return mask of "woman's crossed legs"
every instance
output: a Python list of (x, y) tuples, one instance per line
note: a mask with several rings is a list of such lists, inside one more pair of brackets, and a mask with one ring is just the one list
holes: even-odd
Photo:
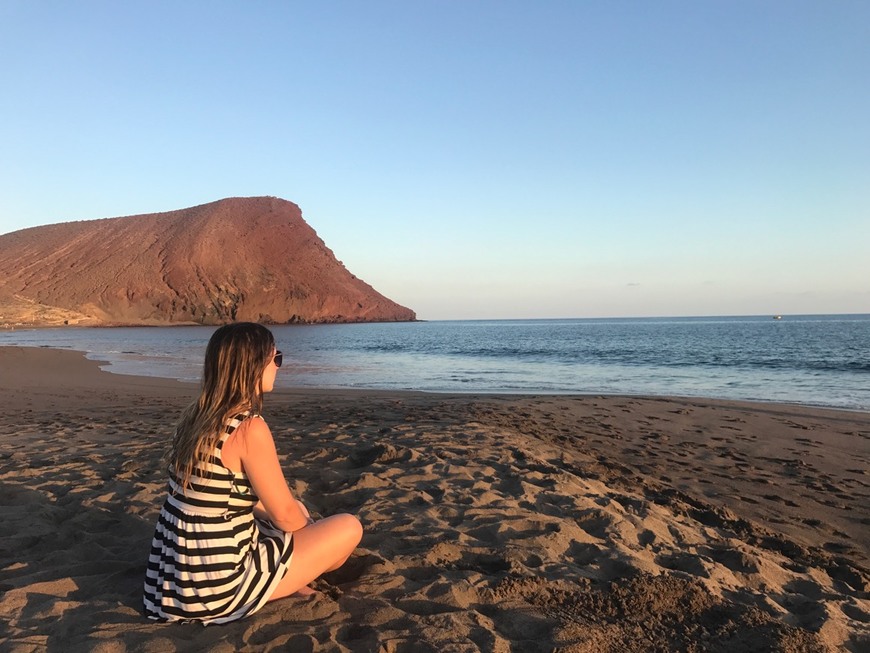
[(360, 542), (362, 535), (362, 526), (355, 516), (348, 514), (337, 514), (311, 524), (293, 533), (293, 553), (287, 572), (269, 599), (273, 600), (286, 597), (296, 593), (303, 595), (312, 593), (306, 586), (324, 573), (335, 570), (342, 566)]

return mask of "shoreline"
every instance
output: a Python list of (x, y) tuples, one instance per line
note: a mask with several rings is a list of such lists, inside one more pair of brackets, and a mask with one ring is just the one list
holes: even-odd
[[(226, 323), (218, 321), (213, 324), (189, 321), (183, 322), (168, 322), (154, 321), (132, 322), (105, 322), (81, 320), (73, 323), (59, 321), (40, 323), (25, 323), (4, 321), (0, 320), (0, 330), (50, 330), (76, 328), (92, 328), (96, 329), (105, 328), (150, 328), (173, 327), (203, 327), (216, 328)], [(426, 322), (430, 320), (367, 320), (362, 319), (358, 320), (337, 320), (286, 322), (261, 322), (265, 326), (269, 327), (282, 326), (304, 326), (350, 324), (371, 324), (414, 323)]]
[[(580, 392), (566, 391), (555, 392), (539, 391), (520, 392), (516, 391), (460, 390), (426, 390), (370, 388), (337, 386), (333, 387), (297, 386), (289, 387), (278, 385), (273, 392), (275, 396), (282, 394), (350, 393), (383, 395), (396, 394), (418, 394), (428, 396), (487, 397), (501, 397), (511, 399), (550, 398), (577, 398), (600, 397), (633, 399), (668, 400), (695, 402), (721, 403), (722, 405), (737, 404), (763, 407), (768, 406), (849, 413), (870, 416), (870, 410), (824, 404), (802, 403), (798, 401), (781, 401), (761, 399), (734, 399), (723, 397), (672, 394)], [(189, 381), (166, 376), (149, 375), (112, 371), (101, 366), (112, 366), (112, 361), (102, 358), (86, 358), (92, 353), (83, 350), (52, 347), (48, 345), (0, 345), (0, 352), (4, 349), (26, 349), (78, 353), (89, 362), (96, 363), (100, 371), (115, 377), (122, 377), (131, 379), (152, 380), (156, 383), (164, 382), (194, 387), (199, 381)]]
[[(0, 383), (8, 408), (0, 417), (0, 515), (12, 533), (0, 550), (0, 615), (8, 626), (0, 635), (0, 648), (127, 651), (153, 648), (215, 650), (263, 645), (303, 650), (370, 650), (424, 641), (434, 650), (654, 650), (674, 644), (704, 648), (728, 635), (792, 651), (855, 650), (870, 643), (870, 413), (787, 404), (694, 398), (599, 395), (515, 395), (377, 390), (280, 389), (266, 396), (264, 410), (292, 489), (318, 514), (351, 511), (363, 518), (367, 534), (348, 567), (318, 582), (319, 598), (311, 602), (278, 601), (246, 620), (220, 628), (150, 625), (138, 612), (144, 562), (166, 481), (159, 459), (178, 413), (195, 395), (197, 384), (105, 372), (79, 352), (38, 347), (0, 347)], [(653, 639), (644, 649), (634, 633), (639, 627)]]

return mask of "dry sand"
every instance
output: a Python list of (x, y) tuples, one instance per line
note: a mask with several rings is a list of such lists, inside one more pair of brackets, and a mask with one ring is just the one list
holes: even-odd
[(354, 512), (367, 528), (360, 548), (345, 568), (317, 582), (315, 600), (278, 600), (247, 620), (224, 626), (162, 625), (146, 621), (139, 612), (144, 565), (166, 480), (159, 460), (176, 416), (196, 391), (193, 386), (156, 379), (111, 375), (76, 352), (0, 347), (0, 378), (4, 407), (0, 421), (0, 651), (439, 651), (870, 651), (870, 593), (868, 565), (870, 506), (870, 415), (790, 406), (690, 399), (615, 397), (521, 397), (365, 392), (277, 392), (267, 398), (265, 414), (273, 430), (289, 482), (315, 513)]

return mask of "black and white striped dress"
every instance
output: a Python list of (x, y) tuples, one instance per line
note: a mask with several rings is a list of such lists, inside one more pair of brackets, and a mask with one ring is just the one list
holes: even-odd
[(149, 618), (165, 621), (198, 621), (204, 623), (224, 623), (250, 615), (264, 605), (286, 573), (293, 551), (292, 534), (283, 532), (271, 523), (254, 517), (253, 509), (258, 500), (244, 472), (235, 473), (221, 463), (221, 450), (225, 441), (248, 415), (242, 414), (229, 420), (219, 442), (209, 459), (195, 468), (186, 494), (182, 492), (172, 468), (170, 472), (169, 493), (159, 515), (148, 562), (144, 587), (144, 611)]

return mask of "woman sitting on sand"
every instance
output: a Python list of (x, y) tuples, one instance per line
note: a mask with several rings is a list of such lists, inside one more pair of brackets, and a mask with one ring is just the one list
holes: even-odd
[(159, 515), (149, 557), (144, 588), (144, 609), (149, 618), (170, 621), (187, 620), (221, 624), (250, 615), (272, 599), (314, 593), (307, 585), (323, 573), (341, 567), (361, 540), (362, 528), (356, 516), (340, 514), (315, 522), (301, 503), (293, 498), (283, 475), (270, 429), (260, 415), (264, 393), (271, 392), (282, 357), (269, 330), (253, 322), (222, 326), (212, 335), (206, 350), (200, 396), (184, 412), (176, 428), (170, 455), (169, 493)]

